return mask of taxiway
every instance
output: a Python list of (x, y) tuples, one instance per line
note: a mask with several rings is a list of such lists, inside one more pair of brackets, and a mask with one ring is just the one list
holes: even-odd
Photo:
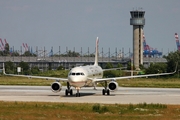
[(180, 89), (170, 88), (137, 88), (123, 87), (119, 87), (118, 91), (114, 92), (113, 92), (108, 96), (103, 96), (102, 93), (102, 87), (97, 87), (97, 90), (95, 90), (91, 87), (92, 88), (84, 88), (80, 89), (81, 97), (75, 97), (76, 90), (73, 89), (74, 95), (72, 96), (64, 96), (66, 87), (63, 87), (62, 91), (58, 93), (53, 93), (51, 90), (50, 86), (5, 86), (1, 85), (0, 88), (0, 101), (26, 101), (31, 102), (29, 101), (44, 102), (60, 102), (81, 103), (94, 103), (115, 104), (126, 104), (133, 103), (131, 104), (145, 103), (143, 102), (150, 103), (173, 104), (179, 104), (180, 106)]

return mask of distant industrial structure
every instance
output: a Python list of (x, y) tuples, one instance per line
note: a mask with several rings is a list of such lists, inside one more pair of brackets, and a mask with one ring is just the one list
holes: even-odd
[(4, 51), (5, 49), (5, 45), (8, 44), (5, 38), (4, 40), (4, 44), (3, 41), (0, 37), (1, 46), (0, 44), (0, 51)]
[(176, 44), (177, 46), (177, 50), (180, 51), (180, 47), (179, 38), (177, 33), (175, 33)]
[(143, 31), (143, 45), (144, 49), (143, 53), (144, 57), (161, 57), (162, 56), (162, 52), (160, 52), (156, 49), (154, 49), (147, 44), (146, 45), (146, 41), (145, 36)]
[(130, 11), (131, 16), (130, 21), (130, 25), (133, 25), (133, 64), (136, 70), (140, 70), (139, 67), (140, 64), (143, 64), (143, 28), (145, 24), (145, 20), (144, 15), (145, 15), (145, 11), (140, 10), (136, 10), (134, 11)]

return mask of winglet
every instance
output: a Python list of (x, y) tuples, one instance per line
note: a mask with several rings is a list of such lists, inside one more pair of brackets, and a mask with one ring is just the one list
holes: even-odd
[(95, 56), (95, 60), (94, 65), (98, 65), (98, 48), (99, 38), (97, 36), (96, 43), (96, 47)]

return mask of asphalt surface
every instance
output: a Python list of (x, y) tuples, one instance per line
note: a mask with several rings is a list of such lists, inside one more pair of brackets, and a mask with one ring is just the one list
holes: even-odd
[(128, 104), (133, 103), (131, 104), (145, 103), (143, 102), (150, 103), (173, 104), (175, 104), (180, 105), (180, 89), (168, 88), (137, 88), (123, 87), (119, 87), (118, 91), (112, 92), (111, 92), (109, 96), (105, 95), (106, 96), (102, 95), (102, 87), (97, 87), (97, 90), (94, 90), (92, 87), (88, 88), (84, 88), (80, 89), (81, 97), (76, 97), (75, 93), (77, 92), (74, 88), (73, 91), (73, 96), (65, 96), (65, 91), (66, 87), (63, 87), (62, 91), (58, 93), (53, 93), (51, 90), (50, 86), (2, 86), (1, 84), (0, 89), (0, 101), (26, 101), (31, 102), (29, 101), (44, 102), (60, 102), (81, 103), (94, 103), (115, 104)]

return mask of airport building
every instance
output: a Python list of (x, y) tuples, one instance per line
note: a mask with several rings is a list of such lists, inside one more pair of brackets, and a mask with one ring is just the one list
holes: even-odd
[[(73, 67), (77, 66), (90, 65), (94, 64), (94, 57), (34, 57), (26, 56), (28, 57), (23, 56), (17, 57), (19, 56), (1, 56), (0, 59), (0, 70), (2, 69), (3, 65), (3, 63), (9, 61), (13, 62), (16, 67), (18, 67), (18, 66), (21, 61), (26, 62), (29, 64), (30, 68), (36, 66), (41, 70), (44, 71), (48, 70), (50, 68), (54, 70), (58, 68), (59, 66), (63, 66), (66, 69), (70, 69)], [(107, 63), (111, 63), (115, 68), (119, 63), (122, 64), (123, 66), (127, 66), (128, 63), (132, 61), (127, 57), (128, 58), (124, 58), (106, 57), (99, 57), (99, 65), (104, 68), (105, 67)], [(144, 56), (143, 61), (144, 61), (143, 63), (145, 67), (148, 67), (150, 63), (159, 62), (167, 62), (165, 58), (145, 58)]]

